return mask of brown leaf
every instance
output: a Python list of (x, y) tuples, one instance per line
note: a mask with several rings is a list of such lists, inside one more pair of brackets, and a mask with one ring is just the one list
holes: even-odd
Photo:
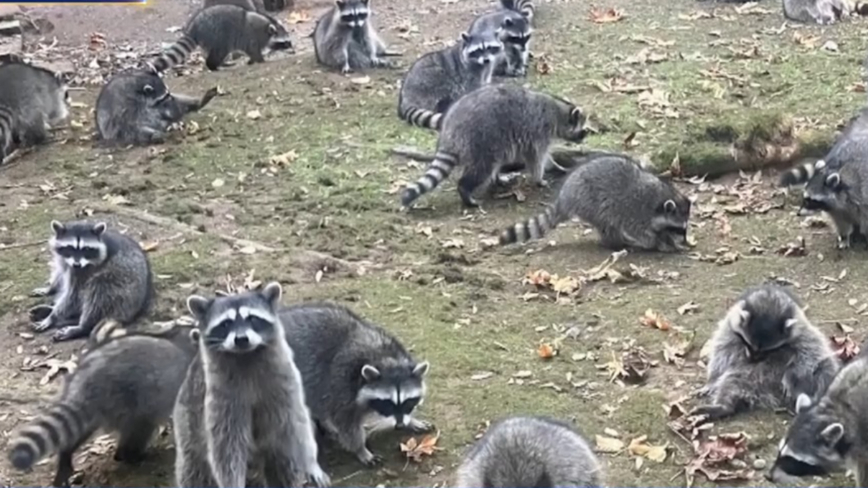
[(695, 301), (691, 301), (679, 307), (678, 307), (677, 311), (680, 315), (684, 315), (695, 311), (699, 309), (699, 305), (694, 302)]
[(537, 270), (528, 273), (522, 282), (525, 284), (531, 284), (538, 287), (543, 288), (547, 288), (550, 284), (552, 277), (547, 271), (543, 270)]
[(624, 449), (624, 442), (618, 439), (597, 435), (595, 437), (596, 447), (596, 451), (603, 453), (618, 453)]
[(622, 10), (614, 8), (603, 9), (591, 8), (589, 12), (589, 19), (595, 23), (610, 23), (619, 21), (624, 18), (624, 13)]
[(785, 257), (802, 257), (807, 255), (808, 253), (805, 240), (802, 236), (798, 236), (796, 242), (790, 242), (779, 248), (776, 253)]
[(641, 436), (632, 440), (627, 448), (630, 453), (635, 456), (641, 456), (658, 463), (664, 462), (667, 456), (667, 451), (668, 443), (661, 446), (657, 446), (646, 443), (647, 436)]
[(542, 54), (538, 59), (535, 66), (537, 71), (540, 75), (546, 75), (551, 74), (553, 70), (546, 56)]
[(547, 343), (543, 343), (538, 347), (537, 352), (540, 358), (548, 360), (548, 359), (552, 359), (556, 354), (557, 356), (557, 351), (552, 345)]
[(436, 446), (440, 434), (438, 430), (438, 433), (425, 435), (420, 441), (413, 437), (400, 444), (400, 448), (407, 458), (412, 460), (417, 463), (421, 462), (424, 456), (432, 456), (434, 452), (443, 449)]
[(288, 23), (293, 24), (305, 23), (311, 20), (310, 14), (305, 10), (300, 10), (291, 12), (288, 18)]
[(159, 241), (151, 241), (149, 242), (145, 242), (140, 244), (143, 251), (146, 252), (151, 252), (157, 249), (159, 244)]
[(843, 336), (834, 336), (830, 337), (831, 344), (833, 349), (838, 356), (842, 363), (846, 363), (850, 361), (860, 353), (860, 347), (848, 334)]
[(664, 358), (667, 362), (674, 364), (680, 368), (684, 363), (684, 359), (687, 355), (693, 349), (695, 333), (688, 334), (684, 334), (684, 337), (672, 343), (668, 341), (663, 344), (664, 350), (663, 352)]
[(651, 309), (647, 309), (644, 315), (639, 320), (642, 325), (649, 327), (656, 328), (660, 330), (667, 331), (671, 328), (671, 323), (666, 320), (663, 316), (655, 312)]

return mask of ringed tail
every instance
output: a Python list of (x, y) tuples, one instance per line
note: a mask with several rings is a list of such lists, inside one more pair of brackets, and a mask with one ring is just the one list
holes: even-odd
[(437, 131), (439, 131), (442, 125), (442, 121), (444, 114), (420, 108), (411, 107), (406, 109), (400, 114), (400, 118), (412, 125)]
[(500, 245), (507, 245), (541, 238), (560, 223), (562, 219), (557, 211), (556, 206), (550, 206), (542, 213), (525, 221), (517, 223), (503, 231), (499, 237), (499, 241)]
[(77, 405), (63, 400), (52, 405), (43, 413), (33, 421), (17, 431), (16, 437), (10, 442), (9, 459), (15, 468), (22, 471), (28, 470), (37, 462), (49, 455), (75, 447), (96, 428), (94, 424), (94, 415), (86, 411), (83, 405)]
[(501, 0), (500, 2), (503, 8), (508, 10), (512, 10), (520, 13), (529, 20), (532, 20), (535, 12), (535, 8), (533, 4), (532, 0)]
[(91, 342), (95, 345), (100, 345), (114, 339), (128, 335), (128, 330), (121, 323), (114, 319), (104, 319), (91, 331), (90, 338)]
[(150, 63), (152, 68), (157, 72), (163, 72), (172, 67), (183, 63), (197, 47), (197, 43), (191, 37), (184, 35), (161, 54), (157, 59)]
[(805, 163), (797, 166), (783, 173), (780, 178), (779, 186), (791, 186), (805, 183), (811, 179), (816, 172), (816, 170), (825, 166), (825, 161), (819, 160), (815, 163)]
[(407, 207), (422, 195), (436, 188), (442, 181), (446, 179), (454, 168), (458, 163), (456, 156), (445, 152), (438, 151), (422, 176), (414, 183), (409, 185), (404, 189), (401, 199), (403, 206)]

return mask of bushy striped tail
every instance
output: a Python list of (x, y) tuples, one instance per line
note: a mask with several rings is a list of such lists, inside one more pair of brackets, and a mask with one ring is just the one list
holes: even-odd
[(0, 165), (11, 151), (13, 143), (14, 115), (10, 108), (4, 106), (0, 106)]
[(123, 326), (120, 322), (114, 319), (106, 319), (102, 321), (92, 330), (89, 338), (91, 347), (101, 345), (114, 339), (128, 335), (129, 330)]
[(535, 12), (535, 8), (532, 0), (501, 0), (501, 4), (503, 8), (519, 12), (529, 20), (533, 19)]
[(183, 63), (197, 47), (197, 42), (190, 37), (185, 35), (167, 49), (155, 60), (150, 63), (151, 68), (158, 73), (163, 72), (175, 66)]
[(441, 127), (444, 114), (421, 108), (409, 107), (399, 114), (400, 118), (412, 125), (437, 131), (439, 131)]
[(550, 206), (542, 213), (525, 221), (518, 223), (502, 232), (499, 238), (500, 245), (506, 245), (541, 238), (560, 223), (562, 219), (555, 206)]
[(805, 163), (797, 166), (783, 173), (780, 178), (779, 186), (791, 186), (805, 183), (811, 179), (816, 172), (826, 166), (826, 162), (823, 160), (819, 160), (815, 163)]
[(414, 183), (407, 186), (402, 193), (402, 203), (404, 207), (408, 206), (422, 195), (436, 188), (442, 181), (446, 179), (454, 168), (458, 163), (456, 156), (448, 153), (438, 151), (434, 156), (434, 160), (428, 166), (425, 173)]
[(49, 455), (75, 447), (95, 430), (95, 415), (87, 410), (83, 404), (79, 405), (63, 401), (54, 404), (32, 422), (19, 429), (16, 436), (10, 443), (9, 459), (14, 467), (19, 470), (28, 470), (37, 462)]

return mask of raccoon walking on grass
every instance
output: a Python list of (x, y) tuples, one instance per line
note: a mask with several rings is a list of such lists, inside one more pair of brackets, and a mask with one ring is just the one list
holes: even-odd
[(415, 61), (403, 78), (398, 100), (398, 117), (413, 125), (434, 130), (440, 130), (442, 119), (448, 108), (465, 95), (483, 86), (490, 84), (495, 67), (503, 52), (503, 45), (496, 31), (483, 31), (477, 34), (463, 33), (459, 42), (452, 46), (425, 54)]
[(776, 460), (766, 475), (767, 479), (781, 486), (785, 484), (791, 486), (799, 482), (798, 477), (809, 476), (820, 476), (843, 471), (848, 467), (856, 472), (856, 487), (868, 487), (868, 439), (865, 435), (868, 430), (868, 418), (864, 415), (868, 408), (868, 356), (862, 353), (842, 369), (820, 399), (812, 399), (808, 394), (799, 394), (796, 403), (796, 417), (790, 424), (786, 437), (781, 440)]
[(371, 21), (370, 0), (335, 0), (335, 5), (319, 18), (312, 34), (316, 59), (322, 65), (346, 73), (373, 68), (395, 68), (396, 65), (383, 57), (397, 55), (388, 50), (376, 31)]
[(149, 262), (143, 250), (135, 240), (107, 228), (106, 224), (82, 221), (63, 223), (54, 220), (51, 224), (53, 234), (48, 244), (52, 255), (51, 265), (52, 269), (48, 287), (34, 290), (33, 295), (53, 296), (53, 304), (36, 306), (30, 312), (34, 330), (42, 332), (52, 328), (59, 328), (52, 338), (56, 341), (71, 340), (89, 335), (94, 327), (106, 319), (115, 319), (125, 325), (133, 323), (148, 312), (154, 292), (152, 275)]
[(317, 460), (318, 449), (300, 375), (278, 314), (281, 292), (279, 283), (270, 283), (260, 291), (208, 299), (194, 295), (187, 300), (188, 308), (199, 324), (192, 336), (199, 345), (199, 351), (181, 388), (173, 414), (176, 451), (176, 482), (178, 487), (243, 487), (252, 473), (261, 473), (267, 486), (299, 486), (309, 478), (321, 487), (329, 485), (329, 477), (322, 470)]
[(840, 362), (832, 350), (826, 337), (808, 320), (794, 295), (787, 289), (774, 285), (766, 284), (744, 292), (719, 323), (712, 339), (712, 349), (708, 365), (708, 379), (703, 392), (710, 397), (709, 403), (696, 408), (691, 414), (705, 416), (713, 420), (733, 415), (741, 411), (757, 408), (774, 409), (782, 408), (793, 409), (797, 397), (802, 394), (815, 399), (824, 392), (840, 368)]
[(102, 89), (96, 103), (96, 123), (99, 137), (104, 144), (128, 144), (141, 145), (156, 144), (164, 142), (171, 125), (181, 121), (189, 113), (197, 111), (204, 107), (218, 94), (217, 87), (208, 90), (200, 100), (186, 95), (170, 93), (168, 88), (158, 75), (140, 70), (131, 70), (115, 75)]
[(408, 185), (402, 193), (402, 203), (406, 208), (422, 195), (434, 189), (458, 166), (464, 166), (464, 172), (458, 183), (458, 192), (465, 207), (479, 206), (472, 194), (483, 190), (498, 177), (501, 168), (516, 163), (524, 163), (530, 170), (533, 180), (540, 186), (548, 185), (543, 178), (545, 169), (551, 160), (549, 149), (554, 138), (580, 143), (586, 135), (584, 114), (580, 108), (561, 98), (512, 85), (487, 85), (462, 97), (450, 108), (442, 122), (435, 158), (429, 165), (424, 175), (415, 183)]
[(485, 36), (487, 34), (495, 35), (503, 43), (503, 50), (496, 63), (493, 74), (498, 76), (521, 77), (526, 75), (530, 51), (530, 44), (532, 32), (530, 21), (519, 13), (508, 10), (500, 10), (479, 15), (473, 22), (467, 32), (471, 35)]
[(524, 222), (520, 222), (502, 232), (500, 236), (500, 244), (505, 245), (540, 238), (561, 223), (573, 217), (578, 217), (596, 228), (600, 234), (602, 246), (617, 249), (629, 248), (653, 251), (674, 252), (686, 249), (691, 203), (673, 184), (645, 170), (635, 161), (625, 156), (604, 154), (597, 156), (592, 156), (589, 161), (571, 172), (563, 184), (555, 201), (545, 212)]
[(455, 486), (468, 488), (561, 487), (599, 487), (602, 482), (602, 470), (590, 446), (570, 425), (557, 420), (541, 417), (511, 417), (495, 423), (467, 453), (457, 472)]
[(155, 60), (148, 63), (150, 70), (159, 73), (184, 62), (198, 46), (206, 53), (206, 67), (212, 71), (218, 70), (230, 54), (237, 51), (244, 52), (249, 58), (249, 64), (265, 62), (264, 55), (270, 51), (281, 50), (292, 50), (293, 46), (286, 28), (279, 22), (266, 14), (234, 5), (217, 5), (197, 11), (186, 25), (183, 36)]
[[(74, 473), (73, 458), (75, 451), (99, 429), (117, 433), (119, 437), (115, 460), (137, 463), (145, 456), (146, 449), (156, 430), (169, 419), (176, 397), (196, 350), (187, 332), (180, 328), (173, 333), (161, 336), (131, 335), (102, 341), (94, 345), (80, 361), (76, 369), (66, 380), (59, 398), (33, 421), (18, 429), (10, 443), (9, 458), (15, 469), (28, 470), (40, 460), (54, 453), (59, 453), (53, 486), (69, 486), (69, 477)], [(105, 321), (107, 325), (116, 329), (117, 322)]]
[(14, 148), (43, 144), (48, 138), (48, 128), (60, 126), (69, 116), (69, 93), (67, 87), (57, 74), (48, 70), (30, 65), (14, 58), (0, 64), (0, 164)]
[(345, 307), (327, 303), (307, 303), (283, 309), (279, 315), (304, 383), (305, 396), (313, 417), (324, 430), (336, 438), (341, 447), (353, 454), (366, 466), (381, 463), (382, 458), (369, 450), (366, 445), (367, 434), (364, 423), (372, 417), (380, 419), (378, 427), (391, 426), (413, 432), (424, 432), (432, 429), (431, 424), (413, 417), (414, 410), (422, 403), (426, 391), (424, 379), (429, 367), (427, 362), (417, 362), (397, 339), (382, 328), (361, 318)]

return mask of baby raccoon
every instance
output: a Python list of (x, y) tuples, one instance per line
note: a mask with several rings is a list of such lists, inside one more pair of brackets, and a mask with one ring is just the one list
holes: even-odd
[(535, 12), (535, 8), (532, 0), (500, 0), (502, 8), (520, 13), (532, 22)]
[(512, 77), (526, 76), (530, 49), (530, 43), (532, 31), (530, 21), (519, 13), (509, 10), (499, 10), (478, 16), (471, 25), (468, 31), (470, 35), (483, 35), (491, 33), (497, 36), (503, 45), (503, 51), (496, 64), (493, 75)]
[(398, 105), (398, 116), (409, 123), (421, 127), (439, 130), (443, 116), (449, 107), (466, 94), (490, 83), (495, 67), (503, 52), (503, 44), (499, 38), (499, 33), (493, 30), (479, 33), (462, 33), (460, 41), (453, 46), (425, 54), (415, 61), (404, 77), (399, 94)]
[(799, 394), (796, 403), (796, 417), (791, 423), (785, 438), (781, 441), (776, 461), (765, 477), (780, 486), (785, 483), (792, 486), (798, 481), (795, 477), (810, 476), (820, 476), (850, 468), (856, 473), (856, 487), (868, 487), (868, 439), (864, 436), (868, 429), (868, 420), (864, 414), (868, 409), (868, 356), (861, 354), (843, 368), (819, 400), (812, 400), (807, 394)]
[(230, 54), (237, 51), (243, 51), (249, 58), (249, 64), (265, 62), (264, 55), (273, 50), (292, 50), (293, 46), (286, 28), (275, 19), (266, 14), (234, 5), (217, 5), (199, 10), (187, 23), (183, 36), (155, 60), (149, 63), (152, 71), (159, 73), (184, 62), (197, 47), (201, 47), (206, 54), (206, 67), (212, 71), (218, 70)]
[(161, 143), (165, 140), (169, 127), (173, 124), (181, 121), (186, 114), (197, 111), (207, 105), (218, 93), (216, 87), (209, 90), (200, 100), (181, 94), (171, 94), (163, 81), (158, 75), (138, 70), (131, 70), (114, 76), (102, 89), (96, 103), (96, 123), (100, 139), (107, 144), (129, 144), (144, 145)]
[(585, 116), (580, 108), (561, 98), (525, 89), (519, 86), (503, 84), (485, 86), (462, 97), (450, 108), (443, 120), (434, 160), (429, 165), (425, 173), (417, 182), (406, 187), (402, 195), (402, 204), (407, 207), (423, 194), (429, 192), (445, 180), (456, 166), (464, 165), (464, 172), (458, 183), (458, 192), (465, 207), (479, 206), (472, 194), (484, 189), (497, 178), (502, 167), (519, 162), (530, 168), (533, 179), (540, 186), (548, 185), (543, 178), (546, 165), (551, 159), (549, 148), (554, 137), (573, 142), (581, 142), (585, 136)]
[(13, 148), (42, 144), (48, 139), (48, 128), (60, 126), (68, 117), (69, 92), (67, 86), (63, 83), (58, 75), (48, 70), (23, 63), (19, 58), (12, 58), (0, 65), (0, 165)]
[(561, 421), (540, 417), (513, 417), (502, 420), (491, 426), (481, 439), (470, 449), (457, 472), (456, 486), (467, 488), (477, 488), (554, 487), (558, 486), (589, 487), (601, 486), (602, 470), (590, 446), (571, 426)]
[(314, 418), (323, 429), (335, 437), (342, 447), (355, 455), (364, 465), (375, 465), (383, 460), (368, 449), (366, 443), (365, 420), (386, 420), (389, 426), (419, 432), (431, 430), (431, 425), (412, 416), (417, 406), (421, 404), (425, 393), (424, 377), (428, 370), (428, 362), (416, 362), (400, 342), (384, 329), (361, 318), (345, 307), (326, 303), (307, 303), (283, 309), (279, 314), (286, 331), (286, 337), (295, 355), (295, 362), (299, 369), (304, 383), (306, 400)]
[(59, 328), (52, 338), (56, 341), (65, 341), (89, 335), (94, 327), (105, 319), (114, 319), (124, 324), (131, 324), (147, 313), (153, 297), (153, 280), (149, 262), (144, 252), (135, 240), (106, 228), (106, 224), (81, 221), (64, 224), (54, 220), (51, 224), (54, 233), (49, 242), (52, 258), (52, 270), (48, 287), (35, 289), (33, 294), (50, 296), (54, 298), (52, 307), (38, 306), (31, 310), (34, 330), (40, 332), (53, 328)]
[(393, 63), (381, 58), (392, 54), (388, 52), (385, 45), (378, 35), (371, 22), (370, 0), (335, 0), (335, 5), (318, 19), (312, 36), (317, 61), (328, 68), (341, 70), (344, 74), (357, 70), (364, 70), (370, 68), (392, 68), (396, 67)]
[[(115, 457), (117, 461), (140, 462), (155, 431), (168, 420), (189, 365), (196, 352), (187, 332), (178, 332), (161, 336), (130, 335), (105, 341), (92, 347), (79, 362), (77, 368), (66, 380), (59, 399), (34, 420), (19, 429), (10, 443), (9, 459), (16, 469), (28, 470), (36, 463), (52, 453), (59, 453), (53, 486), (69, 486), (69, 478), (74, 471), (73, 458), (75, 451), (99, 429), (120, 434)], [(115, 328), (117, 323), (105, 322)]]
[(794, 295), (788, 290), (775, 285), (767, 284), (745, 291), (719, 323), (712, 339), (712, 349), (708, 366), (708, 380), (703, 392), (711, 397), (710, 403), (696, 408), (691, 415), (704, 415), (711, 419), (723, 418), (744, 410), (759, 408), (773, 409), (782, 408), (792, 409), (798, 396), (803, 393), (814, 399), (823, 393), (840, 368), (840, 363), (824, 335), (808, 320)]
[(317, 446), (300, 375), (278, 314), (282, 290), (277, 282), (266, 285), (261, 291), (208, 299), (193, 295), (186, 302), (199, 325), (191, 336), (199, 345), (199, 354), (191, 365), (178, 397), (173, 416), (176, 451), (176, 486), (192, 488), (211, 487), (244, 487), (248, 479), (257, 479), (250, 473), (262, 473), (266, 486), (279, 487), (299, 486), (309, 478), (322, 488), (330, 483), (317, 461)]
[(786, 18), (799, 22), (806, 23), (816, 23), (822, 25), (827, 25), (836, 23), (844, 14), (849, 15), (850, 10), (843, 0), (783, 0), (783, 11)]
[(691, 203), (673, 184), (645, 170), (634, 160), (622, 155), (601, 154), (597, 156), (591, 156), (588, 162), (573, 170), (564, 183), (554, 203), (543, 213), (524, 222), (520, 222), (502, 232), (500, 236), (500, 244), (505, 245), (540, 238), (560, 223), (576, 216), (595, 227), (600, 234), (603, 246), (615, 249), (629, 248), (652, 251), (675, 252), (686, 249)]

